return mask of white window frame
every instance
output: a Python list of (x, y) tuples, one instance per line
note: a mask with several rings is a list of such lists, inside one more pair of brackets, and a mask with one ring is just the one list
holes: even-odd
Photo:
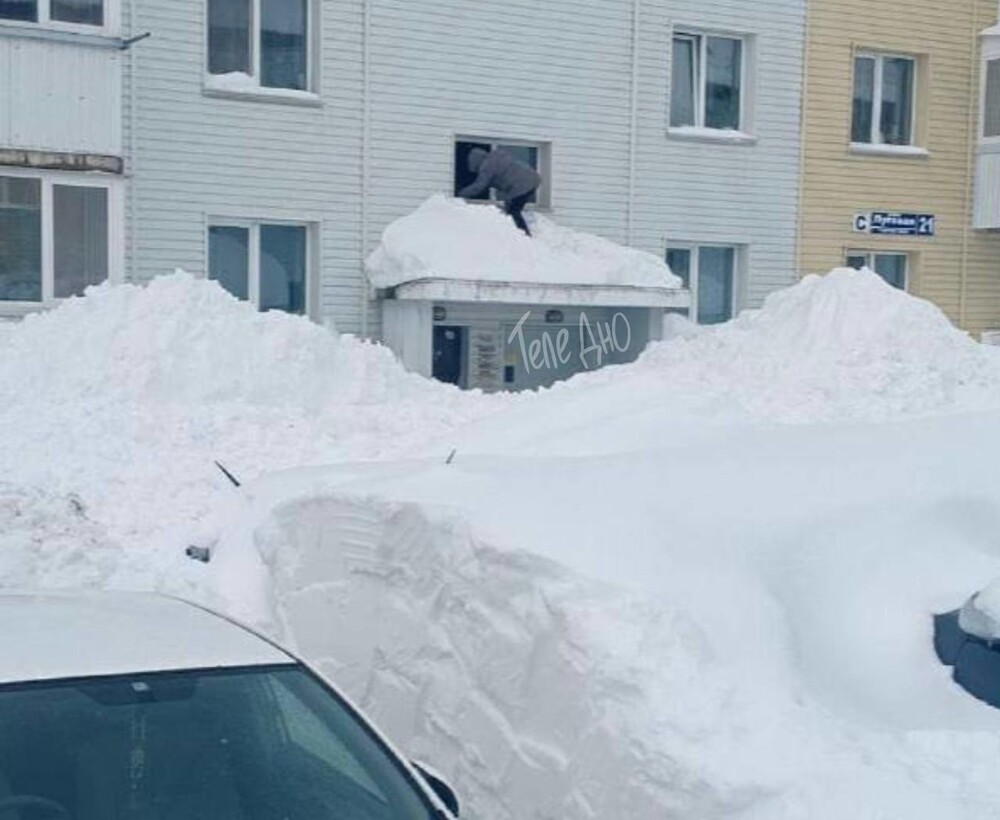
[[(457, 144), (461, 142), (488, 144), (493, 151), (498, 147), (510, 146), (535, 148), (538, 152), (538, 166), (537, 171), (543, 179), (536, 193), (536, 203), (531, 203), (526, 207), (545, 211), (552, 210), (552, 141), (514, 138), (476, 136), (465, 134), (458, 134), (453, 137), (451, 144), (451, 166), (450, 175), (454, 176), (454, 160)], [(496, 203), (492, 189), (489, 189), (489, 203)], [(455, 180), (451, 179), (453, 188)]]
[(742, 309), (743, 296), (742, 291), (743, 277), (742, 273), (743, 245), (723, 242), (706, 242), (697, 243), (687, 242), (667, 242), (664, 259), (669, 251), (684, 250), (690, 253), (690, 268), (688, 286), (690, 297), (689, 318), (699, 325), (699, 289), (700, 249), (705, 248), (714, 248), (731, 249), (733, 253), (733, 268), (732, 291), (730, 310), (730, 320), (736, 317)]
[(985, 135), (986, 121), (986, 97), (988, 70), (990, 62), (996, 62), (1000, 63), (1000, 53), (994, 52), (992, 53), (984, 53), (982, 61), (980, 101), (979, 138), (980, 144), (989, 145), (1000, 145), (1000, 134), (992, 136)]
[[(850, 132), (851, 146), (862, 152), (866, 149), (875, 148), (890, 151), (896, 150), (903, 151), (920, 147), (917, 138), (917, 104), (919, 99), (920, 61), (917, 55), (861, 49), (854, 52), (852, 63), (851, 82), (851, 112)], [(913, 78), (911, 94), (909, 133), (910, 140), (907, 144), (899, 145), (883, 142), (881, 133), (882, 83), (884, 75), (884, 63), (885, 59), (902, 59), (910, 61), (913, 65)], [(853, 138), (853, 104), (857, 72), (857, 63), (858, 59), (871, 59), (875, 61), (873, 81), (871, 140), (865, 142), (855, 142)]]
[(37, 170), (0, 166), (0, 176), (41, 180), (41, 261), (42, 301), (0, 301), (0, 316), (16, 316), (54, 306), (65, 300), (54, 296), (55, 288), (54, 261), (55, 257), (54, 212), (54, 186), (102, 188), (107, 190), (108, 216), (108, 276), (106, 282), (117, 283), (123, 282), (124, 260), (124, 205), (123, 186), (121, 180), (68, 172), (41, 172)]
[(38, 21), (26, 21), (7, 19), (0, 19), (0, 31), (5, 27), (30, 27), (49, 30), (75, 33), (110, 36), (116, 34), (120, 28), (120, 20), (121, 0), (103, 0), (103, 24), (99, 26), (55, 20), (51, 19), (51, 0), (37, 0), (38, 10)]
[[(751, 94), (749, 64), (752, 51), (752, 38), (749, 34), (719, 30), (705, 30), (694, 27), (679, 26), (672, 31), (671, 40), (671, 72), (674, 39), (698, 40), (697, 58), (695, 68), (695, 124), (676, 126), (670, 125), (669, 113), (673, 105), (672, 92), (672, 81), (668, 91), (671, 100), (668, 109), (668, 131), (672, 134), (682, 135), (686, 132), (698, 131), (720, 135), (749, 135), (751, 129), (748, 123), (748, 101)], [(736, 129), (723, 129), (705, 126), (706, 89), (707, 85), (707, 40), (711, 37), (735, 40), (741, 42), (740, 90), (739, 121)]]
[(851, 257), (865, 257), (867, 268), (878, 275), (875, 268), (875, 256), (902, 256), (905, 263), (903, 281), (903, 290), (909, 292), (913, 261), (911, 252), (887, 249), (883, 250), (876, 250), (856, 248), (847, 248), (844, 253), (844, 264), (847, 265), (847, 260)]
[(317, 8), (317, 0), (306, 0), (307, 19), (306, 46), (306, 89), (282, 88), (262, 85), (260, 81), (261, 67), (261, 0), (251, 0), (251, 36), (250, 49), (251, 83), (245, 88), (235, 88), (226, 84), (209, 71), (210, 53), (209, 0), (203, 0), (203, 28), (204, 91), (219, 96), (252, 97), (283, 102), (299, 102), (309, 104), (319, 104), (319, 66), (318, 55), (320, 51), (319, 14)]
[(316, 261), (316, 223), (308, 220), (302, 220), (273, 218), (248, 218), (219, 216), (206, 219), (204, 234), (204, 279), (210, 279), (210, 242), (209, 229), (215, 227), (231, 227), (249, 229), (247, 301), (259, 310), (260, 306), (260, 228), (266, 225), (303, 227), (306, 232), (305, 304), (303, 313), (290, 315), (300, 315), (310, 319), (314, 316), (315, 302), (314, 294), (317, 265)]

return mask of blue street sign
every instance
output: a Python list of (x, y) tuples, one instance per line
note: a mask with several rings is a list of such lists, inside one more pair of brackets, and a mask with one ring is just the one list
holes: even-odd
[(931, 214), (873, 212), (869, 214), (856, 214), (854, 218), (853, 227), (855, 231), (877, 235), (931, 237), (935, 236), (935, 215)]

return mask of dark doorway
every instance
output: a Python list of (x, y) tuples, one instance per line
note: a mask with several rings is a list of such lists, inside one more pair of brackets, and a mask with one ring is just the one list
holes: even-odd
[(460, 386), (462, 375), (462, 366), (465, 343), (465, 329), (457, 326), (435, 326), (433, 340), (433, 377), (440, 381)]

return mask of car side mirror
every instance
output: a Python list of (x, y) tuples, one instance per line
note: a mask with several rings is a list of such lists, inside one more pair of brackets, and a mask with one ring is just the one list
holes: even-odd
[(459, 802), (456, 794), (452, 787), (445, 781), (441, 775), (428, 765), (417, 761), (411, 761), (411, 763), (431, 789), (455, 818), (459, 818)]

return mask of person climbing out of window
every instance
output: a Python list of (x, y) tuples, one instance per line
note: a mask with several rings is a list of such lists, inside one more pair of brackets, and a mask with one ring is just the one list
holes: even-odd
[(517, 227), (530, 237), (531, 233), (523, 216), (524, 209), (541, 183), (542, 179), (535, 169), (529, 165), (516, 159), (512, 154), (502, 148), (496, 148), (489, 152), (481, 148), (474, 148), (468, 153), (468, 171), (478, 174), (474, 181), (459, 191), (459, 196), (463, 198), (474, 197), (488, 188), (493, 188)]

